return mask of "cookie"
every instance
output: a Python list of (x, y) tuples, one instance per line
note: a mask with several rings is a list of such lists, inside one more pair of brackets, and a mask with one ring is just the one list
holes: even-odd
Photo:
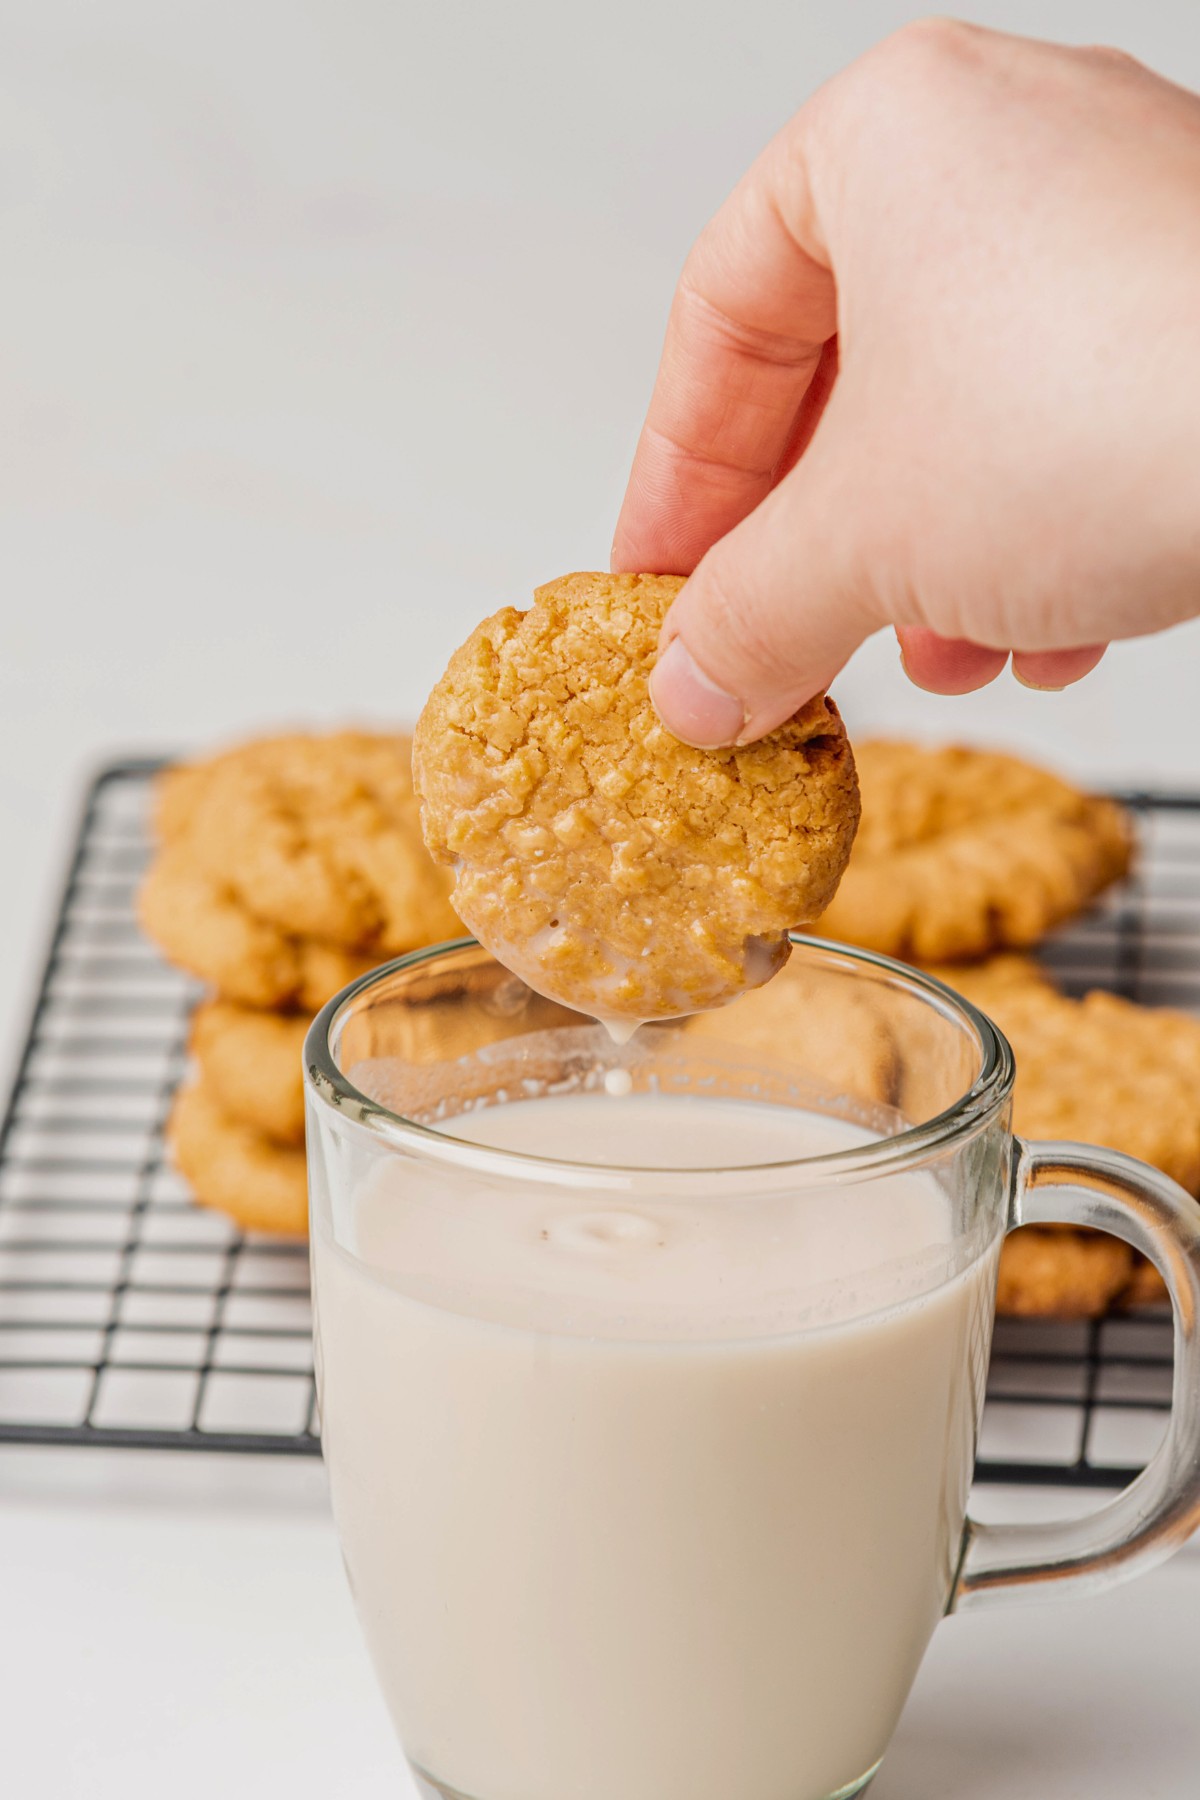
[(303, 1145), (305, 1130), (302, 1053), (309, 1022), (307, 1015), (265, 1012), (218, 1000), (201, 1004), (192, 1017), (189, 1048), (198, 1066), (203, 1087), (227, 1117), (284, 1146)]
[[(1200, 1192), (1200, 1020), (1167, 1009), (1145, 1008), (1101, 990), (1077, 1002), (1061, 996), (1013, 997), (996, 1008), (998, 1022), (1013, 1042), (1018, 1068), (1014, 1123), (1022, 1136), (1071, 1139), (1120, 1149), (1163, 1170), (1194, 1195)], [(1154, 1267), (1130, 1251), (1130, 1280), (1114, 1298), (1124, 1305), (1144, 1306), (1164, 1300), (1166, 1288)]]
[(159, 792), (158, 827), (168, 845), (186, 850), (211, 880), (224, 884), (244, 909), (290, 936), (316, 940), (372, 955), (376, 960), (462, 934), (449, 902), (450, 880), (429, 858), (422, 845), (411, 773), (411, 744), (404, 736), (345, 731), (325, 736), (287, 735), (259, 740), (167, 777)]
[(740, 996), (724, 1008), (699, 1014), (685, 1023), (687, 1041), (699, 1038), (721, 1042), (730, 1054), (785, 1065), (790, 1075), (822, 1096), (838, 1095), (869, 1107), (890, 1107), (896, 1098), (899, 1069), (898, 1044), (879, 999), (864, 986), (793, 960), (765, 985)]
[(160, 851), (143, 881), (138, 902), (141, 925), (172, 962), (215, 988), (221, 996), (254, 1007), (295, 1008), (312, 1014), (342, 987), (372, 967), (376, 959), (287, 934), (247, 912), (230, 888), (198, 869), (185, 847), (173, 843)]
[(1009, 1236), (1002, 1247), (997, 1290), (997, 1312), (1006, 1316), (1071, 1319), (1096, 1317), (1106, 1313), (1131, 1282), (1133, 1274), (1133, 1252), (1126, 1244), (1106, 1234), (1045, 1227), (1025, 1227)]
[[(1098, 990), (1079, 1001), (1060, 994), (1049, 974), (1030, 957), (1009, 954), (966, 965), (938, 965), (928, 969), (992, 1017), (1013, 1044), (1017, 1063), (1013, 1127), (1025, 1138), (1060, 1138), (1109, 1145), (1157, 1165), (1194, 1193), (1200, 1193), (1200, 1123), (1194, 1098), (1200, 1091), (1200, 1020), (1162, 1009), (1147, 1009)], [(871, 994), (849, 995), (837, 1005), (822, 993), (802, 996), (793, 979), (813, 976), (794, 963), (766, 987), (739, 1000), (719, 1018), (690, 1020), (687, 1033), (723, 1033), (753, 1052), (783, 1059), (858, 1098), (893, 1103), (905, 1118), (922, 1118), (945, 1101), (938, 1091), (944, 1080), (934, 1037), (921, 1055), (908, 1028), (904, 1058), (883, 1014), (871, 1019)], [(1029, 1316), (1082, 1317), (1099, 1315), (1114, 1305), (1148, 1305), (1164, 1295), (1158, 1274), (1124, 1244), (1070, 1227), (1025, 1227), (1006, 1240), (1001, 1263), (999, 1310)], [(865, 1005), (859, 1016), (846, 1003), (853, 997)]]
[(917, 962), (953, 961), (1033, 945), (1052, 928), (1077, 913), (1130, 867), (1132, 838), (1128, 817), (1113, 801), (1081, 793), (1052, 774), (1007, 755), (957, 747), (932, 749), (879, 739), (856, 747), (863, 801), (862, 823), (846, 875), (818, 927), (823, 934)]
[(1015, 993), (1029, 988), (1057, 994), (1057, 987), (1048, 971), (1031, 956), (1007, 952), (972, 962), (953, 964), (925, 964), (924, 969), (952, 988), (984, 1013), (990, 1015), (994, 1005), (1001, 1005)]
[[(813, 989), (820, 974), (793, 963), (763, 989), (742, 997), (719, 1015), (704, 1015), (688, 1022), (688, 1036), (723, 1034), (753, 1053), (780, 1058), (856, 1100), (898, 1101), (908, 1116), (924, 1116), (916, 1090), (938, 1059), (933, 1039), (927, 1057), (919, 1057), (910, 1041), (907, 1060), (920, 1064), (914, 1071), (903, 1067), (896, 1038), (870, 992)], [(1007, 1238), (1002, 1248), (998, 1286), (998, 1310), (1006, 1315), (1075, 1318), (1099, 1316), (1127, 1297), (1137, 1282), (1145, 1293), (1153, 1290), (1130, 1247), (1105, 1235), (1063, 1227), (1025, 1227)], [(1060, 999), (1050, 977), (1030, 958), (1006, 954), (966, 968), (942, 967), (930, 970), (993, 1016), (1028, 1009), (1031, 995)], [(1027, 1039), (1018, 1063), (1016, 1127), (1026, 1136), (1049, 1135), (1039, 1122), (1038, 1082), (1041, 1052), (1035, 1054), (1036, 1038)], [(1098, 1115), (1087, 1122), (1087, 1138), (1094, 1142), (1104, 1127)]]
[(305, 1237), (308, 1217), (305, 1156), (302, 1149), (278, 1146), (225, 1114), (202, 1083), (181, 1089), (175, 1098), (165, 1134), (177, 1166), (201, 1204), (227, 1214), (241, 1229)]
[(1077, 1001), (1049, 987), (1028, 985), (993, 995), (986, 1008), (1012, 1044), (1017, 1067), (1013, 1125), (1021, 1136), (1033, 1139), (1067, 1139), (1119, 1149), (1162, 1170), (1195, 1196), (1200, 1188), (1200, 1020), (1167, 1009), (1147, 1008), (1098, 989)]
[(1120, 1304), (1124, 1309), (1133, 1310), (1150, 1307), (1161, 1307), (1168, 1299), (1166, 1285), (1157, 1268), (1145, 1258), (1138, 1257), (1136, 1261), (1132, 1279), (1120, 1296)]
[[(481, 1032), (472, 1007), (442, 1004), (375, 1005), (362, 1008), (343, 1023), (339, 1058), (350, 1080), (371, 1096), (401, 1112), (420, 1113), (428, 1107), (429, 1083), (422, 1072), (434, 1066), (445, 1079), (439, 1098), (462, 1097), (471, 1078), (482, 1082), (480, 1092), (489, 1092), (499, 1044), (506, 1039), (584, 1022), (576, 1016), (526, 991), (508, 1016), (492, 1016), (490, 1033)], [(228, 1117), (283, 1145), (303, 1145), (305, 1134), (303, 1048), (309, 1025), (308, 1015), (265, 1012), (222, 1001), (202, 1003), (193, 1016), (189, 1046), (205, 1088)], [(482, 1043), (487, 1046), (474, 1075), (468, 1067)], [(474, 991), (469, 984), (464, 987), (464, 1002)], [(504, 982), (516, 986), (505, 971)]]
[[(1014, 1097), (1014, 1130), (1027, 1139), (1064, 1139), (1116, 1148), (1158, 1167), (1194, 1195), (1200, 1194), (1200, 1020), (1170, 1009), (1147, 1008), (1098, 989), (1079, 1000), (1060, 994), (1046, 974), (1027, 958), (1005, 957), (971, 968), (934, 971), (992, 1017), (1013, 1046), (1017, 1069)], [(1097, 1314), (1118, 1299), (1122, 1305), (1147, 1305), (1161, 1300), (1166, 1292), (1156, 1269), (1130, 1251), (1125, 1258), (1126, 1281), (1111, 1288), (1121, 1258), (1111, 1254), (1104, 1265), (1097, 1250), (1081, 1254), (1074, 1245), (1080, 1234), (1067, 1228), (1038, 1227), (1021, 1229), (1005, 1245), (1001, 1287), (1002, 1309), (1032, 1314), (1040, 1309), (1055, 1316), (1091, 1316), (1085, 1303), (1090, 1294)], [(1037, 1258), (1019, 1246), (1035, 1236), (1040, 1246)], [(1060, 1277), (1057, 1291), (1053, 1279), (1057, 1249)]]
[(153, 833), (161, 843), (177, 842), (185, 836), (191, 817), (208, 778), (209, 765), (204, 763), (182, 763), (166, 767), (155, 779), (153, 794)]
[(628, 1024), (711, 1008), (770, 977), (788, 957), (787, 931), (826, 908), (849, 854), (858, 814), (855, 763), (834, 703), (821, 695), (761, 743), (719, 751), (693, 750), (665, 731), (647, 691), (662, 620), (682, 582), (674, 576), (571, 574), (538, 590), (530, 611), (505, 608), (480, 626), (456, 653), (423, 712), (414, 740), (414, 766), (426, 842), (436, 861), (455, 870), (454, 904), (460, 917), (495, 956), (539, 992), (583, 1012)]

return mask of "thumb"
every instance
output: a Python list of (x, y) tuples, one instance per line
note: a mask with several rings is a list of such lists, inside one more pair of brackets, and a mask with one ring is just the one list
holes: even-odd
[(668, 730), (701, 749), (753, 741), (780, 725), (829, 684), (858, 646), (885, 622), (863, 559), (856, 549), (855, 507), (847, 502), (844, 484), (813, 467), (811, 451), (754, 512), (708, 551), (673, 603), (663, 627), (659, 658), (649, 684), (654, 705)]

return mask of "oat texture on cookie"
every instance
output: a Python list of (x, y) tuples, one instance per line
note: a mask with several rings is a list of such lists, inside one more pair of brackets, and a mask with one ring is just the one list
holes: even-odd
[(850, 851), (859, 810), (852, 753), (837, 709), (822, 694), (761, 743), (718, 751), (692, 749), (665, 731), (647, 691), (661, 623), (682, 581), (665, 576), (579, 573), (541, 587), (526, 613), (507, 607), (483, 623), (453, 657), (416, 727), (413, 761), (426, 842), (436, 861), (455, 870), (454, 908), (486, 947), (533, 988), (569, 1006), (616, 1022), (663, 1018), (711, 1008), (768, 978), (787, 957), (786, 931), (814, 918), (828, 905)]

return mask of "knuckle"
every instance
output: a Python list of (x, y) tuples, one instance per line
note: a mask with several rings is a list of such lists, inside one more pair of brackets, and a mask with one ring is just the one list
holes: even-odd
[(941, 16), (926, 16), (907, 23), (885, 40), (881, 48), (897, 62), (933, 78), (962, 66), (964, 62), (975, 58), (984, 35), (977, 27), (955, 19)]
[(1116, 73), (1145, 73), (1145, 65), (1127, 51), (1109, 45), (1088, 45), (1080, 53), (1093, 63)]
[(958, 20), (932, 16), (910, 21), (885, 38), (830, 84), (826, 102), (835, 128), (856, 133), (873, 128), (880, 120), (889, 121), (893, 129), (907, 130), (936, 114), (940, 98), (962, 82), (976, 78), (990, 35)]

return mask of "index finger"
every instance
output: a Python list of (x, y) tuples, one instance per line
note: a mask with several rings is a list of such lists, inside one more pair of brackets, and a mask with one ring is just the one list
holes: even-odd
[(700, 236), (687, 259), (671, 309), (661, 363), (618, 523), (613, 550), (614, 568), (688, 574), (711, 545), (758, 506), (805, 437), (804, 401), (823, 400), (833, 359), (824, 353), (837, 332), (834, 278), (823, 256), (803, 149), (805, 116), (803, 110), (761, 156)]

